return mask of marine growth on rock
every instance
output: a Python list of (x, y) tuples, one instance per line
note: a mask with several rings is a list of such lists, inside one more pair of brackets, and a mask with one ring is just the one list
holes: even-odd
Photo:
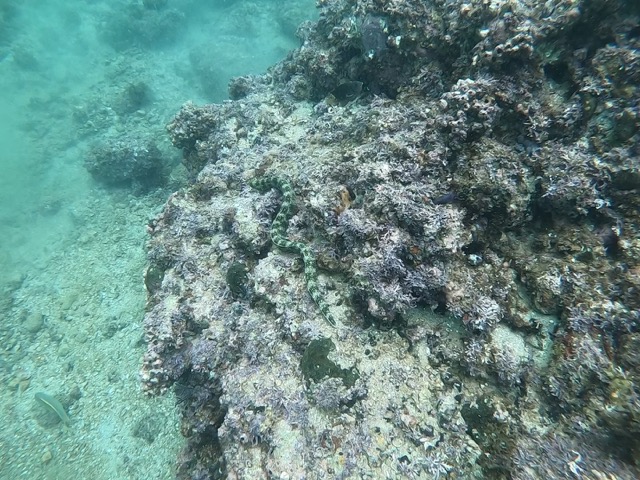
[[(512, 2), (330, 0), (318, 2), (320, 17), (297, 30), (303, 44), (262, 76), (245, 76), (231, 82), (233, 100), (215, 105), (185, 105), (167, 128), (173, 144), (182, 150), (192, 184), (173, 195), (150, 227), (148, 283), (150, 290), (145, 329), (148, 351), (143, 362), (142, 381), (148, 393), (163, 393), (176, 384), (185, 395), (181, 407), (188, 446), (180, 460), (181, 478), (579, 478), (639, 479), (640, 362), (636, 353), (640, 335), (640, 45), (638, 4), (619, 0)], [(301, 257), (305, 275), (295, 262)]]

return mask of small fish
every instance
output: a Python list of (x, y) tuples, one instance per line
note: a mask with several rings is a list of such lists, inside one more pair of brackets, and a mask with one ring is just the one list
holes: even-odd
[(67, 428), (70, 424), (70, 419), (65, 410), (62, 404), (55, 398), (43, 392), (37, 392), (35, 395), (35, 399), (39, 402), (45, 405), (55, 412), (63, 423)]
[(432, 200), (435, 205), (451, 204), (456, 202), (457, 200), (458, 202), (458, 197), (454, 192), (450, 192), (448, 193), (440, 196)]

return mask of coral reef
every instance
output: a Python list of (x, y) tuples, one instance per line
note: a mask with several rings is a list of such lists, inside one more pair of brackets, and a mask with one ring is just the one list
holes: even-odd
[[(179, 461), (180, 478), (541, 478), (638, 478), (640, 469), (638, 328), (640, 324), (640, 116), (639, 7), (620, 0), (537, 2), (424, 2), (417, 0), (321, 0), (319, 20), (297, 29), (303, 45), (263, 76), (236, 78), (229, 87), (233, 100), (219, 105), (185, 105), (167, 128), (173, 144), (182, 150), (193, 184), (170, 197), (162, 213), (149, 224), (148, 311), (145, 320), (147, 349), (141, 376), (147, 393), (160, 393), (176, 385), (189, 446)], [(262, 194), (249, 186), (272, 176), (288, 178), (283, 210), (278, 193)], [(320, 295), (306, 292), (312, 251)], [(322, 318), (325, 308), (332, 313), (335, 328)], [(295, 245), (294, 253), (272, 247)]]

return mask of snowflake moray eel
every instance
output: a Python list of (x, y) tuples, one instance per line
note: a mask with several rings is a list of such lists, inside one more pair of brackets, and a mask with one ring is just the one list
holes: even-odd
[(295, 206), (295, 196), (292, 186), (287, 180), (276, 177), (263, 177), (249, 182), (251, 187), (261, 192), (265, 192), (273, 188), (277, 189), (281, 193), (283, 198), (282, 205), (273, 222), (270, 229), (270, 236), (273, 243), (280, 248), (297, 253), (303, 257), (306, 286), (310, 295), (328, 323), (335, 327), (336, 322), (318, 287), (318, 275), (315, 257), (310, 247), (302, 243), (289, 240), (286, 235), (289, 220), (293, 214)]

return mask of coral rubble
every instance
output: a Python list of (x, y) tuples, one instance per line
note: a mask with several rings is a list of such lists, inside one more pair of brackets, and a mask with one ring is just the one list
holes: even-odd
[[(189, 446), (179, 461), (180, 478), (637, 478), (640, 474), (639, 327), (640, 317), (640, 8), (632, 2), (601, 0), (538, 2), (497, 0), (484, 2), (401, 0), (319, 0), (320, 20), (299, 27), (302, 45), (263, 76), (236, 78), (229, 87), (233, 100), (217, 105), (185, 105), (168, 127), (173, 144), (182, 150), (193, 184), (171, 196), (161, 214), (149, 224), (148, 311), (145, 321), (147, 349), (141, 377), (147, 393), (161, 393), (175, 385)], [(296, 207), (287, 206), (286, 242), (302, 246), (317, 265), (314, 288), (337, 325), (329, 325), (307, 291), (303, 262), (268, 235), (282, 201), (277, 190), (263, 195), (248, 186), (252, 181), (270, 175), (282, 177), (292, 186)]]

